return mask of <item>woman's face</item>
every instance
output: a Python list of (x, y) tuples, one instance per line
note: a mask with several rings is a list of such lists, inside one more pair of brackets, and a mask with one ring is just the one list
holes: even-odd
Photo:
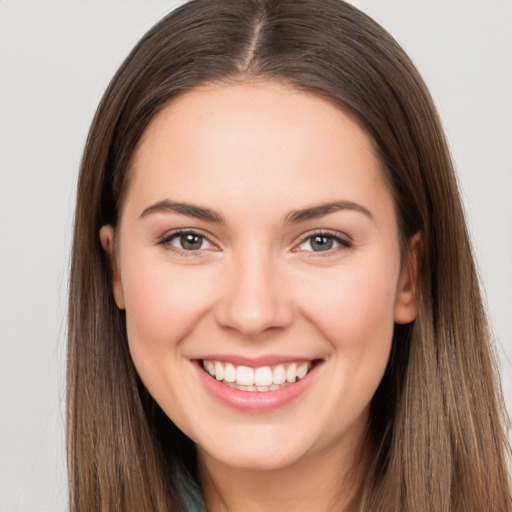
[(414, 282), (414, 257), (406, 257), (402, 266), (394, 204), (369, 138), (349, 116), (320, 98), (274, 83), (203, 86), (172, 101), (151, 123), (136, 150), (131, 179), (122, 209), (116, 246), (110, 225), (101, 229), (101, 242), (112, 260), (114, 296), (119, 307), (125, 308), (129, 346), (136, 367), (147, 389), (174, 423), (198, 445), (200, 455), (231, 466), (258, 469), (283, 468), (300, 461), (313, 460), (327, 453), (347, 453), (358, 443), (367, 425), (369, 404), (385, 370), (390, 351), (394, 322), (409, 322), (415, 317)]

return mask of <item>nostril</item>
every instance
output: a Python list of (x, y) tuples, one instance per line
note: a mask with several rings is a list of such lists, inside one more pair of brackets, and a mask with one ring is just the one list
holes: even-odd
[(216, 310), (216, 319), (218, 324), (222, 327), (235, 330), (247, 337), (251, 338), (255, 337), (268, 330), (281, 329), (285, 328), (291, 324), (293, 317), (293, 312), (291, 306), (287, 304), (283, 298), (269, 297), (260, 301), (255, 297), (250, 300), (246, 297), (241, 298), (236, 296), (228, 300)]

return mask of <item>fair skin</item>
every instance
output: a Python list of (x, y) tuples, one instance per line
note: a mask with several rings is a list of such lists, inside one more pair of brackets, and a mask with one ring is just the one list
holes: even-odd
[[(262, 82), (204, 86), (184, 94), (165, 107), (150, 124), (136, 150), (130, 181), (122, 208), (115, 241), (112, 225), (101, 228), (100, 239), (111, 261), (113, 291), (117, 306), (126, 310), (127, 331), (132, 359), (147, 389), (175, 424), (196, 443), (203, 495), (210, 511), (328, 511), (350, 500), (359, 444), (367, 430), (370, 401), (383, 375), (389, 357), (394, 323), (409, 323), (416, 316), (415, 281), (420, 239), (415, 236), (408, 251), (401, 257), (394, 204), (369, 138), (349, 116), (322, 99), (278, 84)], [(292, 371), (291, 383), (283, 382), (285, 372)]]

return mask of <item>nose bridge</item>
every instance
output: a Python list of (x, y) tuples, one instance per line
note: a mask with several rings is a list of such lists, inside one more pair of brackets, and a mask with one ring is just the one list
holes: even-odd
[(292, 308), (279, 275), (279, 267), (275, 258), (269, 249), (251, 243), (233, 254), (229, 267), (225, 270), (228, 274), (217, 314), (217, 320), (221, 325), (235, 329), (245, 336), (253, 337), (264, 331), (273, 328), (283, 328), (291, 322), (292, 316)]

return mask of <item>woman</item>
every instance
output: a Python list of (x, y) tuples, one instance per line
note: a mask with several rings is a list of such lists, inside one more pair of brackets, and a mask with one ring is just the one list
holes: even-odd
[(170, 14), (145, 35), (118, 71), (103, 98), (90, 131), (79, 179), (70, 293), (68, 391), (68, 441), (71, 510), (297, 510), (438, 511), (509, 510), (512, 506), (506, 461), (508, 453), (503, 410), (468, 236), (446, 143), (430, 95), (407, 56), (381, 27), (351, 6), (337, 0), (307, 1), (192, 1)]

